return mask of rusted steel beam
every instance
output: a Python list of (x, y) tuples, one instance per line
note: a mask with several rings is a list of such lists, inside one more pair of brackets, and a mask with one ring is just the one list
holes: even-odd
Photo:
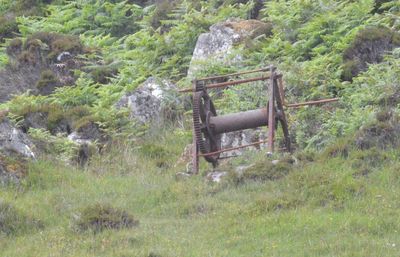
[(283, 105), (286, 106), (285, 96), (284, 91), (284, 83), (282, 77), (282, 76), (278, 78), (279, 92), (281, 99)]
[(324, 103), (336, 102), (339, 101), (339, 98), (332, 98), (328, 99), (325, 99), (313, 101), (306, 102), (300, 103), (290, 104), (286, 104), (286, 107), (291, 108), (295, 108), (303, 106), (316, 105)]
[[(265, 72), (270, 71), (270, 67), (266, 68), (264, 68), (253, 70), (241, 72), (228, 74), (216, 76), (207, 77), (198, 79), (195, 80), (199, 81), (212, 80), (225, 78), (233, 76), (243, 75), (248, 74), (260, 72)], [(275, 69), (277, 68), (275, 67), (274, 67)]]
[[(206, 89), (220, 88), (237, 85), (252, 82), (259, 81), (263, 81), (271, 78), (270, 77), (269, 73), (268, 75), (254, 78), (240, 80), (232, 81), (225, 82), (219, 83), (210, 84), (205, 86)], [(193, 92), (193, 89), (192, 89), (186, 88), (188, 89), (183, 89), (178, 91), (178, 92), (183, 93)], [(276, 77), (280, 77), (283, 75), (281, 74), (277, 74)]]
[[(192, 157), (192, 169), (194, 174), (198, 174), (199, 170), (199, 159), (198, 152), (199, 154), (199, 149), (196, 138), (197, 137), (193, 136), (193, 142)], [(195, 81), (193, 81), (192, 86), (194, 92), (196, 90), (196, 86), (197, 82)], [(193, 123), (193, 135), (195, 134), (195, 128)], [(194, 100), (194, 95), (193, 98)]]
[(268, 142), (268, 140), (263, 140), (265, 141), (261, 141), (249, 144), (236, 147), (223, 149), (218, 151), (204, 154), (199, 154), (198, 156), (204, 157), (205, 156), (210, 156), (221, 153), (232, 151), (240, 149), (245, 148), (262, 144)]
[(271, 154), (274, 150), (274, 146), (275, 126), (275, 82), (274, 84), (275, 79), (276, 79), (274, 70), (271, 67), (271, 72), (269, 90), (269, 96), (270, 98), (268, 104), (269, 115), (268, 118), (268, 150)]
[(274, 86), (276, 91), (275, 94), (277, 111), (280, 113), (278, 121), (281, 125), (284, 136), (285, 146), (287, 151), (291, 153), (291, 145), (289, 131), (288, 123), (287, 122), (285, 112), (283, 106), (283, 82), (278, 80), (274, 80)]

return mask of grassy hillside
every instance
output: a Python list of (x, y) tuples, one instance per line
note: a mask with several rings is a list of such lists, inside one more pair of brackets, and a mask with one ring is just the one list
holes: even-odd
[[(30, 174), (19, 186), (2, 188), (1, 193), (3, 201), (12, 205), (19, 214), (30, 218), (15, 231), (1, 236), (0, 241), (3, 256), (250, 256), (396, 256), (399, 252), (399, 171), (398, 150), (384, 153), (384, 162), (372, 163), (368, 173), (362, 169), (363, 153), (357, 151), (351, 152), (347, 158), (339, 157), (326, 159), (323, 155), (305, 158), (298, 155), (299, 163), (285, 176), (277, 180), (269, 181), (247, 179), (238, 183), (234, 177), (221, 184), (208, 183), (201, 175), (181, 180), (175, 178), (175, 173), (184, 167), (171, 168), (177, 156), (172, 154), (170, 168), (157, 168), (154, 159), (144, 157), (140, 150), (135, 150), (129, 145), (118, 145), (114, 150), (119, 154), (111, 154), (94, 161), (88, 170), (73, 169), (48, 161), (41, 161), (30, 166)], [(97, 204), (125, 210), (140, 222), (138, 226), (119, 230), (107, 229), (100, 232), (80, 230), (78, 225), (83, 222), (89, 222), (84, 210)], [(262, 164), (263, 155), (252, 152), (240, 159), (235, 160), (234, 166), (251, 161)], [(4, 222), (0, 219), (2, 232), (16, 220)]]
[[(13, 123), (24, 129), (24, 122), (31, 113), (45, 113), (47, 118), (43, 128), (26, 129), (28, 134), (48, 147), (39, 160), (26, 163), (25, 177), (15, 184), (0, 185), (0, 256), (138, 256), (142, 257), (205, 256), (398, 256), (400, 252), (400, 160), (400, 108), (400, 3), (396, 1), (351, 0), (329, 1), (218, 1), (130, 1), (82, 0), (78, 1), (0, 0), (0, 120), (4, 118), (3, 109)], [(208, 62), (196, 75), (201, 76), (227, 73), (275, 64), (284, 75), (287, 101), (291, 103), (330, 97), (340, 97), (340, 102), (322, 107), (308, 107), (287, 111), (291, 134), (296, 151), (291, 156), (280, 152), (266, 158), (264, 151), (249, 151), (242, 156), (222, 163), (218, 169), (228, 173), (221, 183), (212, 183), (205, 176), (212, 168), (202, 161), (200, 175), (187, 177), (176, 175), (186, 170), (185, 164), (178, 161), (185, 146), (191, 142), (191, 108), (182, 105), (178, 112), (179, 121), (141, 126), (128, 119), (127, 110), (116, 110), (115, 104), (124, 93), (134, 90), (149, 77), (172, 80), (180, 89), (190, 84), (187, 73), (197, 38), (214, 24), (229, 19), (251, 19), (260, 20), (272, 26), (272, 32), (235, 46), (234, 50), (242, 56), (243, 63), (228, 66), (217, 62)], [(75, 131), (89, 124), (97, 124), (107, 141), (84, 167), (67, 162), (76, 151), (75, 146), (57, 131), (57, 124), (67, 120)], [(257, 90), (241, 91), (227, 89), (222, 97), (216, 99), (217, 109), (223, 113), (255, 108), (260, 96)], [(73, 66), (61, 75), (51, 70), (59, 55), (66, 51), (75, 54)], [(13, 169), (15, 162), (4, 162)], [(0, 154), (0, 169), (5, 157)], [(25, 85), (26, 92), (17, 91)], [(273, 166), (271, 160), (281, 160)]]

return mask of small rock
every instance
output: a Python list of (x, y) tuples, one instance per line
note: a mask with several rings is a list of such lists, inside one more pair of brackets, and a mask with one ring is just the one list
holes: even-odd
[(215, 172), (208, 173), (206, 177), (206, 179), (212, 182), (219, 183), (221, 182), (222, 178), (226, 176), (229, 173), (225, 172), (219, 171), (213, 171)]
[(187, 172), (177, 172), (175, 176), (176, 180), (181, 180), (189, 178), (193, 175), (192, 174)]
[(97, 147), (96, 142), (104, 141), (103, 135), (97, 125), (90, 121), (87, 125), (83, 126), (69, 135), (68, 134), (68, 139), (72, 141), (77, 144), (79, 148), (77, 152), (76, 161), (79, 165), (84, 166), (89, 160), (93, 153), (97, 151)]
[(272, 160), (272, 164), (275, 165), (276, 165), (281, 161), (279, 160)]

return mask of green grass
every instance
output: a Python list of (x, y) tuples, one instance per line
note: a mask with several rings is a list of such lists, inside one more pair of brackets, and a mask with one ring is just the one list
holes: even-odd
[[(370, 168), (369, 174), (359, 175), (359, 152), (350, 152), (347, 158), (342, 157), (326, 158), (322, 156), (311, 162), (300, 164), (284, 177), (273, 181), (262, 181), (247, 180), (238, 185), (227, 182), (217, 185), (207, 182), (203, 176), (197, 176), (182, 180), (175, 179), (175, 172), (184, 170), (184, 166), (174, 166), (179, 150), (183, 148), (186, 138), (171, 137), (163, 140), (154, 139), (160, 146), (167, 145), (171, 158), (169, 165), (157, 166), (157, 157), (147, 153), (152, 149), (145, 149), (143, 154), (141, 148), (118, 145), (113, 147), (108, 155), (94, 159), (86, 170), (68, 167), (48, 161), (40, 161), (31, 165), (28, 177), (18, 186), (11, 186), (0, 189), (0, 198), (12, 204), (22, 213), (28, 214), (33, 220), (40, 220), (41, 226), (28, 231), (9, 235), (0, 234), (1, 256), (186, 256), (374, 256), (396, 256), (400, 251), (400, 162), (396, 161), (399, 152), (388, 152), (384, 164)], [(83, 209), (98, 204), (104, 204), (131, 214), (140, 222), (138, 226), (117, 230), (106, 230), (96, 233), (76, 230), (75, 225)], [(233, 163), (259, 162), (263, 157), (262, 153), (253, 152), (240, 159), (235, 159)]]

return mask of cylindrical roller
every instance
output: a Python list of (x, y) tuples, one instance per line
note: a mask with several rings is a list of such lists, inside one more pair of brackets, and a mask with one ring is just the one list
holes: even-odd
[(213, 129), (214, 132), (218, 134), (223, 133), (242, 130), (246, 129), (255, 128), (268, 125), (268, 112), (267, 108), (262, 108), (260, 109), (243, 112), (224, 115), (220, 116), (210, 117), (209, 123)]

